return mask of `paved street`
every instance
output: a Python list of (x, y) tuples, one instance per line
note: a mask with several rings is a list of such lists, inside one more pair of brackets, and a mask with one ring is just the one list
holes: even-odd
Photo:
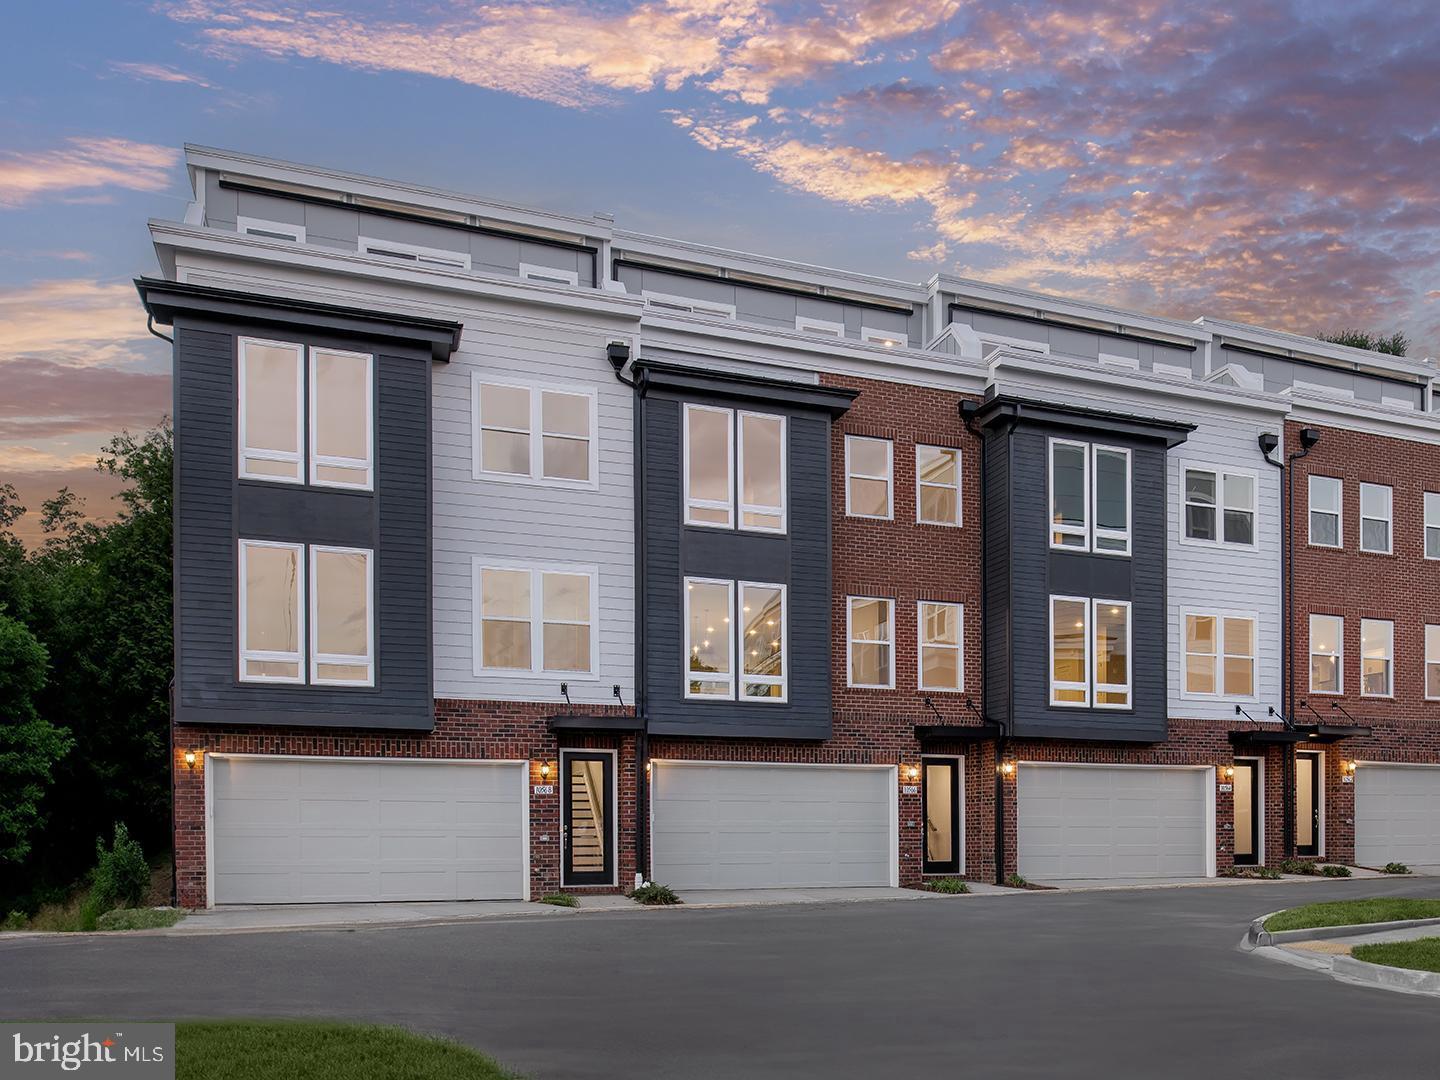
[(659, 910), (562, 918), (507, 917), (459, 926), (216, 936), (0, 942), (0, 1014), (8, 1018), (278, 1016), (343, 1017), (398, 1023), (459, 1038), (534, 1078), (869, 1078), (909, 1075), (996, 1077), (1388, 1077), (1435, 1077), (1440, 1001), (1345, 985), (1234, 949), (1251, 917), (1296, 903), (1374, 895), (1440, 896), (1440, 880), (1386, 880), (959, 898), (946, 902), (887, 902), (705, 911)]

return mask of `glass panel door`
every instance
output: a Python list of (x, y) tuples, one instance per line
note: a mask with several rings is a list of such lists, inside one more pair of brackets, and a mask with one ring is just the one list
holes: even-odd
[(1308, 752), (1298, 752), (1295, 759), (1296, 781), (1296, 854), (1302, 856), (1318, 856), (1320, 832), (1320, 754)]
[(1254, 761), (1236, 761), (1234, 765), (1233, 786), (1234, 828), (1234, 861), (1236, 865), (1258, 865), (1260, 845), (1259, 781), (1258, 763)]
[(960, 848), (962, 841), (959, 818), (960, 794), (959, 761), (954, 759), (929, 759), (924, 764), (923, 798), (925, 813), (924, 850), (922, 872), (926, 874), (958, 873), (961, 865)]
[(562, 752), (562, 828), (563, 840), (562, 885), (614, 885), (615, 824), (613, 816), (614, 755), (604, 752)]

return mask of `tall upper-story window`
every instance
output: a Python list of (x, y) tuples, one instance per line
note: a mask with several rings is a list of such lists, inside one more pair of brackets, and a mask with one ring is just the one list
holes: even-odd
[(684, 408), (683, 456), (685, 523), (691, 525), (783, 534), (787, 528), (787, 424), (784, 416), (687, 403)]
[(1052, 547), (1127, 556), (1130, 552), (1131, 486), (1131, 455), (1128, 449), (1055, 438), (1049, 441), (1050, 543)]
[[(242, 338), (239, 342), (238, 384), (239, 474), (242, 478), (370, 490), (373, 486), (374, 403), (372, 355), (258, 339)], [(307, 380), (309, 409), (306, 422)]]
[(1367, 483), (1360, 483), (1360, 544), (1362, 551), (1390, 554), (1392, 547), (1393, 490), (1390, 486)]
[(683, 613), (686, 629), (685, 698), (735, 700), (738, 674), (739, 699), (783, 703), (787, 698), (788, 683), (786, 586), (721, 579), (686, 578)]
[(893, 518), (893, 443), (888, 439), (849, 435), (845, 439), (846, 479), (846, 516), (885, 519)]
[(1361, 619), (1361, 696), (1386, 697), (1393, 696), (1393, 670), (1394, 622), (1389, 620)]
[(474, 471), (477, 478), (526, 482), (569, 487), (595, 487), (598, 469), (596, 430), (596, 396), (592, 389), (573, 387), (545, 387), (487, 381), (477, 373), (473, 383)]
[(1183, 645), (1182, 666), (1183, 694), (1188, 697), (1236, 697), (1249, 699), (1255, 697), (1256, 679), (1256, 622), (1253, 616), (1204, 612), (1184, 614), (1182, 620)]
[(894, 627), (894, 601), (888, 598), (852, 597), (847, 598), (848, 685), (854, 687), (891, 689), (895, 686)]
[(918, 685), (921, 690), (955, 691), (963, 689), (964, 683), (963, 661), (963, 638), (964, 610), (961, 604), (926, 601), (919, 601), (917, 615), (918, 645)]
[(1430, 700), (1440, 699), (1440, 625), (1428, 624), (1424, 627), (1425, 641), (1425, 699)]
[(1440, 559), (1440, 493), (1424, 492), (1423, 500), (1424, 558), (1429, 559)]
[(1050, 610), (1050, 705), (1067, 707), (1130, 708), (1131, 682), (1130, 667), (1131, 645), (1130, 605), (1127, 601), (1058, 596), (1052, 596)]
[(1309, 479), (1309, 543), (1318, 546), (1341, 547), (1343, 540), (1342, 506), (1343, 484), (1339, 478), (1311, 475)]
[(1190, 541), (1246, 546), (1254, 546), (1256, 530), (1256, 479), (1253, 475), (1200, 467), (1186, 467), (1184, 471), (1184, 519), (1185, 538)]
[(1311, 694), (1339, 694), (1343, 692), (1343, 617), (1311, 613), (1309, 622), (1310, 690)]
[(596, 672), (597, 637), (598, 573), (594, 567), (547, 566), (543, 567), (491, 564), (475, 561), (476, 625), (475, 674), (480, 675), (560, 675), (583, 678)]
[(921, 523), (958, 526), (962, 524), (961, 491), (961, 453), (959, 449), (921, 445), (915, 447), (916, 457), (916, 493), (917, 521)]

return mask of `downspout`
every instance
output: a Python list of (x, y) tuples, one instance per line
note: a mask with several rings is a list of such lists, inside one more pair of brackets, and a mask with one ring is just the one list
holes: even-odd
[[(1285, 613), (1282, 636), (1282, 670), (1284, 711), (1287, 724), (1293, 724), (1295, 690), (1294, 685), (1294, 660), (1292, 655), (1294, 610), (1293, 567), (1294, 528), (1293, 493), (1294, 482), (1293, 467), (1295, 462), (1307, 456), (1320, 437), (1317, 429), (1306, 427), (1301, 430), (1300, 439), (1301, 449), (1287, 456), (1284, 471), (1284, 503), (1282, 514), (1285, 543), (1282, 553), (1282, 605)], [(1293, 748), (1284, 755), (1282, 772), (1284, 808), (1284, 849), (1287, 859), (1295, 856), (1296, 823), (1295, 790), (1295, 753)]]
[[(1286, 717), (1291, 716), (1289, 700), (1291, 695), (1290, 614), (1290, 588), (1288, 579), (1290, 562), (1290, 473), (1285, 461), (1274, 461), (1269, 454), (1280, 445), (1277, 439), (1272, 446), (1266, 432), (1258, 440), (1264, 461), (1279, 469), (1282, 486), (1281, 517), (1282, 542), (1281, 597), (1282, 620), (1281, 633), (1282, 653), (1281, 657), (1282, 709)], [(1293, 857), (1294, 819), (1292, 780), (1293, 753), (1282, 755), (1282, 800), (1286, 809), (1282, 815), (1283, 849), (1287, 858)]]

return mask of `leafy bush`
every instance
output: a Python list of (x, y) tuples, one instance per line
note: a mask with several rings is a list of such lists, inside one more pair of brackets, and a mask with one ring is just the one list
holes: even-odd
[(1291, 858), (1282, 860), (1280, 864), (1280, 869), (1284, 874), (1314, 876), (1318, 871), (1314, 862), (1307, 860)]
[(1407, 875), (1411, 873), (1410, 867), (1402, 862), (1389, 862), (1382, 868), (1382, 872), (1386, 874), (1399, 875)]
[(1017, 873), (1011, 873), (1004, 879), (1007, 887), (1023, 889), (1028, 887), (1030, 883), (1024, 877)]
[(0, 931), (22, 931), (26, 929), (28, 925), (28, 920), (25, 914), (20, 911), (10, 911), (0, 926)]
[(173, 926), (184, 917), (184, 913), (175, 908), (125, 908), (110, 911), (99, 916), (96, 923), (96, 929), (103, 931), (115, 931), (166, 928)]
[(1260, 866), (1255, 868), (1255, 876), (1262, 879), (1271, 880), (1278, 880), (1283, 876), (1280, 870), (1266, 866)]
[(1219, 876), (1231, 878), (1275, 880), (1282, 876), (1279, 870), (1264, 866), (1233, 866), (1220, 871)]
[(1341, 865), (1332, 865), (1321, 866), (1320, 872), (1324, 877), (1339, 878), (1348, 878), (1352, 876), (1352, 872), (1349, 867)]
[(644, 905), (670, 905), (679, 904), (683, 902), (670, 887), (652, 882), (647, 882), (634, 890), (629, 896), (633, 900)]
[(928, 880), (925, 887), (932, 892), (951, 895), (968, 894), (970, 890), (968, 884), (959, 878), (955, 877), (941, 877)]
[(99, 839), (96, 846), (97, 863), (92, 875), (92, 886), (88, 905), (94, 905), (96, 916), (118, 907), (136, 907), (141, 903), (149, 886), (150, 870), (139, 843), (131, 838), (125, 824), (117, 822), (109, 851)]
[(577, 908), (581, 905), (579, 899), (571, 894), (561, 892), (549, 894), (540, 898), (539, 902), (548, 905), (570, 908)]

